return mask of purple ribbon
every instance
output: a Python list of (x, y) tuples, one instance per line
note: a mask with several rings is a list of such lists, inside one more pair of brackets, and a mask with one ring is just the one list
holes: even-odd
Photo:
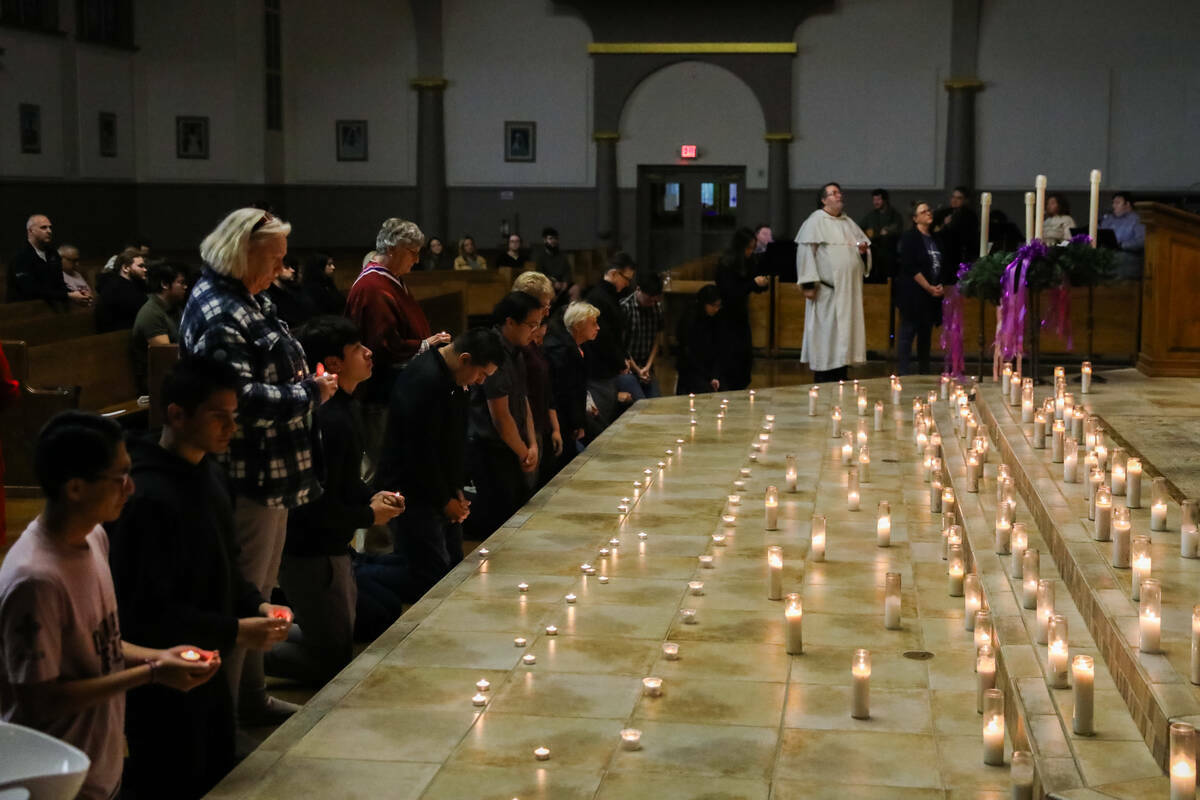
[(1002, 280), (1003, 291), (999, 310), (1000, 324), (995, 343), (1005, 360), (1014, 358), (1023, 352), (1024, 336), (1024, 325), (1027, 311), (1028, 271), (1033, 261), (1047, 255), (1047, 248), (1041, 241), (1035, 239), (1020, 248), (1014, 258), (1006, 267)]
[(940, 344), (944, 353), (944, 372), (956, 378), (961, 378), (965, 372), (965, 363), (963, 339), (963, 299), (956, 285), (945, 287), (942, 303), (943, 322), (940, 337)]

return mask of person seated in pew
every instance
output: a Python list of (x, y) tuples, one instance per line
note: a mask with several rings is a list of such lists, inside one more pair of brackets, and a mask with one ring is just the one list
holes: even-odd
[(42, 299), (56, 310), (65, 310), (72, 299), (78, 302), (79, 298), (71, 298), (63, 278), (58, 253), (51, 247), (52, 235), (52, 225), (50, 219), (42, 214), (34, 214), (26, 221), (26, 241), (10, 259), (7, 266), (6, 278), (7, 292), (6, 300), (10, 303)]
[(357, 326), (342, 316), (323, 315), (313, 319), (297, 332), (310, 369), (320, 373), (319, 365), (337, 378), (338, 391), (315, 412), (315, 423), (323, 442), (326, 473), (321, 497), (290, 512), (278, 581), (296, 614), (298, 624), (287, 638), (264, 655), (266, 673), (319, 687), (335, 676), (352, 658), (357, 596), (349, 544), (357, 529), (384, 524), (405, 511), (404, 497), (396, 491), (372, 491), (360, 477), (364, 446), (361, 413), (352, 395), (359, 384), (372, 374), (372, 352), (364, 346)]
[[(183, 654), (201, 649), (195, 643), (161, 648), (135, 645), (122, 636), (118, 605), (108, 561), (109, 540), (102, 524), (116, 520), (134, 488), (130, 460), (119, 424), (110, 419), (72, 410), (57, 415), (39, 432), (34, 455), (36, 476), (46, 498), (42, 513), (30, 523), (0, 565), (0, 719), (31, 727), (81, 749), (91, 762), (78, 797), (84, 800), (109, 800), (120, 788), (125, 746), (123, 733), (127, 691), (151, 683), (186, 692), (209, 681), (222, 666), (219, 654), (191, 661)], [(176, 626), (165, 627), (163, 642), (178, 642), (182, 631)], [(179, 730), (175, 726), (158, 734), (165, 740), (178, 742)]]
[(486, 260), (477, 253), (474, 238), (468, 235), (461, 239), (458, 246), (458, 255), (455, 259), (453, 265), (455, 270), (487, 270)]
[(69, 244), (62, 244), (57, 250), (62, 266), (62, 277), (68, 292), (68, 299), (81, 306), (91, 306), (95, 299), (91, 288), (86, 278), (78, 269), (80, 254), (78, 248)]
[(298, 283), (297, 271), (299, 267), (299, 260), (293, 254), (288, 254), (283, 257), (282, 268), (266, 291), (276, 306), (277, 315), (292, 329), (298, 328), (318, 313), (315, 307)]
[(181, 316), (188, 292), (188, 275), (185, 267), (167, 262), (155, 265), (148, 270), (147, 284), (151, 292), (134, 320), (130, 342), (130, 352), (135, 381), (139, 395), (148, 395), (148, 349), (150, 345), (174, 344), (178, 342)]
[[(466, 482), (465, 455), (471, 399), (467, 387), (476, 387), (498, 374), (498, 368), (509, 361), (507, 353), (513, 345), (504, 345), (495, 329), (475, 328), (456, 336), (449, 345), (419, 354), (400, 375), (393, 388), (377, 486), (398, 489), (406, 498), (407, 512), (391, 522), (396, 552), (406, 560), (407, 576), (392, 573), (406, 584), (392, 586), (405, 602), (414, 602), (462, 560), (462, 524), (472, 510), (461, 489)], [(538, 303), (528, 295), (516, 293), (528, 317), (541, 313)], [(512, 463), (517, 475), (495, 476), (522, 482), (520, 470)]]
[(420, 269), (425, 271), (444, 270), (449, 270), (453, 268), (454, 262), (453, 254), (446, 249), (445, 243), (440, 236), (431, 236), (426, 243), (425, 253), (420, 264)]
[[(290, 623), (287, 609), (269, 604), (238, 569), (232, 497), (227, 475), (215, 457), (227, 451), (236, 426), (238, 377), (230, 364), (210, 358), (184, 356), (163, 380), (164, 426), (158, 439), (131, 439), (133, 494), (116, 522), (108, 526), (112, 545), (110, 557), (121, 628), (127, 636), (158, 647), (182, 637), (209, 651), (229, 654), (236, 646), (264, 650), (286, 637)], [(122, 798), (159, 798), (168, 785), (173, 797), (199, 798), (215, 786), (235, 764), (235, 721), (233, 696), (223, 666), (221, 677), (183, 696), (154, 685), (134, 690), (128, 695), (125, 731), (129, 748)]]
[(147, 289), (144, 256), (130, 247), (116, 257), (114, 274), (98, 282), (99, 303), (96, 312), (97, 331), (101, 333), (131, 329), (139, 312), (146, 301)]
[(507, 239), (507, 248), (505, 252), (498, 256), (496, 264), (497, 268), (508, 267), (515, 269), (522, 269), (527, 260), (522, 250), (522, 239), (520, 235), (516, 233), (511, 233)]

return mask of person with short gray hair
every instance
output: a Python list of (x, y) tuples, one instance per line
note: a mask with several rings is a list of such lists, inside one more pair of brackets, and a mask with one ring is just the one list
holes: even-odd
[(366, 469), (364, 478), (369, 484), (373, 479), (386, 426), (390, 390), (400, 372), (414, 356), (451, 341), (450, 333), (433, 333), (422, 309), (405, 284), (404, 277), (419, 260), (425, 236), (415, 223), (398, 218), (389, 218), (383, 222), (376, 237), (374, 256), (363, 268), (347, 296), (345, 315), (359, 327), (363, 343), (374, 355), (374, 372), (370, 379), (363, 382), (360, 391), (366, 450)]

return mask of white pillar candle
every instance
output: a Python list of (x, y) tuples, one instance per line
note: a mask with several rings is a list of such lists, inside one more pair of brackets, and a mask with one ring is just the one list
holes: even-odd
[(1064, 458), (1065, 425), (1062, 420), (1057, 420), (1053, 423), (1051, 440), (1052, 446), (1052, 463), (1063, 463)]
[(1094, 735), (1094, 659), (1090, 656), (1081, 654), (1073, 657), (1072, 662), (1073, 695), (1074, 703), (1072, 722), (1074, 734), (1089, 736)]
[(1091, 240), (1092, 248), (1096, 247), (1097, 232), (1099, 215), (1099, 190), (1101, 179), (1101, 171), (1093, 168), (1090, 172), (1089, 180), (1090, 186), (1089, 220), (1088, 223), (1088, 234)]
[(979, 257), (985, 257), (988, 253), (990, 213), (992, 201), (992, 195), (988, 192), (983, 192), (980, 196), (980, 228)]
[(795, 454), (790, 454), (786, 456), (785, 477), (785, 484), (789, 493), (795, 493), (798, 489), (798, 473), (797, 460)]
[(1181, 557), (1193, 559), (1200, 555), (1200, 534), (1196, 525), (1189, 523), (1184, 523), (1181, 527)]
[(996, 668), (996, 661), (994, 651), (990, 644), (985, 644), (977, 649), (975, 666), (977, 677), (977, 713), (982, 714), (984, 694), (988, 689), (995, 688)]
[(966, 488), (969, 493), (977, 493), (979, 489), (979, 483), (982, 470), (978, 453), (973, 448), (967, 452), (966, 467), (966, 480), (967, 484)]
[(1095, 508), (1095, 519), (1094, 538), (1098, 541), (1110, 541), (1112, 533), (1112, 522), (1113, 504), (1112, 493), (1107, 486), (1102, 485), (1096, 489)]
[(962, 527), (956, 524), (952, 524), (943, 528), (943, 560), (949, 560), (950, 548), (956, 545), (961, 547), (962, 541)]
[(803, 650), (802, 624), (803, 612), (800, 593), (789, 593), (786, 598), (784, 610), (785, 618), (785, 638), (786, 652), (794, 655), (801, 654)]
[(1014, 578), (1019, 579), (1023, 578), (1024, 555), (1028, 545), (1027, 533), (1025, 524), (1017, 522), (1012, 527), (1010, 569)]
[(1001, 395), (1005, 397), (1009, 396), (1011, 390), (1010, 385), (1013, 374), (1013, 369), (1011, 363), (1006, 362), (1002, 371), (1001, 390)]
[(768, 600), (782, 600), (782, 582), (783, 564), (782, 547), (773, 545), (767, 548), (767, 555), (769, 578)]
[(1065, 483), (1078, 483), (1078, 445), (1074, 439), (1065, 439), (1064, 444), (1063, 473), (1063, 479)]
[(923, 475), (924, 482), (930, 482), (932, 478), (932, 471), (933, 463), (936, 457), (936, 448), (931, 444), (927, 444), (924, 449), (923, 459), (922, 463), (924, 472)]
[(1112, 450), (1111, 459), (1111, 488), (1113, 496), (1122, 496), (1126, 494), (1127, 481), (1126, 481), (1128, 458), (1124, 448), (1116, 447)]
[(1048, 643), (1048, 639), (1050, 622), (1055, 612), (1055, 586), (1053, 581), (1049, 579), (1039, 579), (1037, 590), (1036, 621), (1036, 642), (1043, 645)]
[(1114, 568), (1126, 569), (1130, 567), (1131, 551), (1131, 522), (1129, 508), (1122, 506), (1118, 506), (1113, 510), (1112, 533), (1111, 564)]
[(1002, 766), (1004, 762), (1004, 742), (1005, 734), (1004, 711), (1004, 701), (1003, 692), (999, 689), (994, 688), (984, 691), (983, 728), (983, 763), (992, 766)]
[(985, 645), (993, 645), (992, 633), (993, 629), (990, 613), (987, 609), (981, 609), (975, 613), (974, 635), (973, 640), (977, 651)]
[(1187, 723), (1175, 722), (1170, 725), (1170, 753), (1169, 757), (1170, 785), (1170, 800), (1195, 800), (1197, 779), (1196, 762), (1196, 740), (1195, 729)]
[(1011, 553), (1012, 523), (1005, 519), (998, 521), (995, 527), (995, 545), (994, 549), (997, 555), (1005, 555)]
[(856, 466), (850, 466), (848, 470), (847, 491), (847, 502), (848, 510), (857, 512), (860, 508), (860, 490), (858, 470)]
[(841, 438), (841, 411), (840, 407), (836, 406), (831, 410), (831, 438)]
[(866, 719), (870, 717), (869, 703), (871, 666), (870, 652), (866, 649), (860, 648), (855, 650), (852, 660), (852, 695), (851, 716), (856, 719)]
[(949, 514), (954, 519), (956, 511), (956, 495), (953, 487), (945, 487), (942, 491), (942, 511), (943, 515)]
[(810, 544), (810, 550), (812, 561), (817, 562), (823, 562), (825, 559), (826, 541), (826, 516), (817, 514), (812, 517), (811, 525)]
[(953, 597), (963, 596), (963, 588), (965, 573), (965, 563), (963, 549), (961, 544), (956, 543), (949, 546), (947, 571), (948, 579), (948, 594)]
[(868, 423), (866, 419), (859, 419), (856, 437), (856, 443), (858, 446), (862, 446), (868, 443), (869, 439)]
[(868, 406), (869, 402), (867, 397), (865, 391), (860, 391), (857, 397), (856, 402), (858, 416), (862, 417), (866, 416)]
[(942, 498), (943, 486), (940, 479), (931, 480), (929, 496), (930, 509), (931, 513), (938, 514), (942, 513), (943, 505)]
[(764, 508), (765, 526), (765, 530), (778, 530), (779, 499), (779, 492), (776, 486), (768, 486), (765, 492)]
[(841, 464), (847, 466), (854, 463), (854, 436), (852, 432), (846, 431), (843, 435), (843, 441), (840, 452)]
[(1200, 603), (1193, 606), (1192, 618), (1191, 639), (1190, 683), (1200, 685)]
[(864, 444), (859, 448), (858, 461), (860, 482), (871, 482), (871, 472), (870, 468), (871, 462), (868, 444)]
[(1140, 592), (1139, 609), (1139, 650), (1144, 653), (1158, 653), (1161, 649), (1161, 582), (1156, 579), (1150, 578), (1143, 581)]
[(1027, 609), (1036, 609), (1037, 586), (1039, 578), (1040, 556), (1039, 551), (1035, 548), (1027, 548), (1024, 552), (1022, 562), (1022, 589), (1022, 606)]
[(659, 697), (662, 693), (662, 678), (651, 676), (642, 679), (643, 687), (643, 695), (650, 697)]
[(1136, 601), (1140, 599), (1140, 592), (1143, 582), (1151, 577), (1152, 571), (1152, 560), (1150, 548), (1151, 542), (1148, 536), (1135, 534), (1132, 538), (1131, 547), (1131, 599)]
[(1067, 688), (1068, 682), (1069, 647), (1066, 616), (1057, 613), (1051, 618), (1048, 636), (1047, 659), (1047, 672), (1051, 688)]
[(899, 405), (901, 401), (902, 385), (897, 376), (892, 375), (890, 380), (891, 396), (891, 401), (892, 405)]
[(890, 504), (885, 500), (881, 500), (877, 507), (877, 546), (883, 548), (890, 547), (891, 541), (891, 527)]
[(1019, 406), (1021, 399), (1021, 378), (1019, 372), (1014, 371), (1010, 382), (1009, 391), (1009, 406)]
[(1035, 411), (1032, 398), (1027, 397), (1022, 399), (1021, 410), (1021, 420), (1023, 424), (1033, 424)]
[(1090, 393), (1092, 377), (1092, 364), (1088, 361), (1084, 361), (1081, 367), (1081, 393), (1086, 395)]
[(1034, 192), (1027, 192), (1024, 194), (1025, 210), (1025, 239), (1026, 243), (1030, 242), (1034, 237), (1035, 231), (1034, 227), (1035, 207), (1036, 196)]
[(1104, 481), (1104, 474), (1099, 467), (1095, 467), (1090, 470), (1088, 489), (1088, 519), (1094, 521), (1096, 516), (1096, 500), (1098, 492)]
[(1034, 238), (1041, 240), (1043, 237), (1043, 231), (1045, 207), (1045, 199), (1047, 180), (1045, 175), (1037, 175), (1035, 179), (1035, 192), (1036, 190), (1035, 209)]
[(1046, 427), (1047, 419), (1044, 411), (1039, 410), (1034, 413), (1032, 439), (1032, 444), (1035, 449), (1045, 449), (1046, 441)]
[(896, 572), (888, 572), (885, 577), (884, 620), (886, 629), (893, 630), (898, 630), (901, 626), (902, 597), (901, 590), (901, 574)]
[(1160, 476), (1153, 479), (1152, 484), (1151, 531), (1166, 531), (1168, 491), (1165, 477)]
[(973, 632), (977, 613), (982, 605), (982, 596), (979, 577), (975, 572), (965, 575), (963, 582), (964, 614), (963, 622), (965, 630)]
[(874, 408), (874, 431), (879, 432), (883, 431), (883, 423), (884, 405), (882, 401), (876, 401)]
[(1033, 800), (1034, 760), (1031, 751), (1014, 751), (1012, 755), (1012, 762), (1010, 772), (1010, 776), (1012, 784), (1011, 796), (1012, 800)]
[(819, 386), (814, 385), (809, 389), (808, 398), (808, 412), (809, 416), (816, 416), (817, 412), (817, 407), (819, 396)]
[(839, 404), (844, 401), (845, 380), (839, 380), (837, 385), (838, 399)]
[(1097, 436), (1097, 442), (1094, 449), (1098, 467), (1102, 473), (1107, 473), (1108, 465), (1108, 449), (1101, 439), (1102, 434), (1098, 429)]
[(1074, 439), (1077, 444), (1083, 444), (1084, 438), (1084, 422), (1086, 414), (1082, 408), (1077, 406), (1073, 409), (1071, 419), (1071, 432), (1070, 437)]

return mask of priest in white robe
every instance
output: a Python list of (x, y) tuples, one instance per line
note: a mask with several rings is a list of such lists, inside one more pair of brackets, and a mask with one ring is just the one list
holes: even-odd
[(864, 363), (866, 359), (865, 330), (862, 297), (863, 278), (870, 272), (870, 241), (858, 225), (845, 214), (842, 194), (838, 183), (828, 183), (821, 189), (821, 208), (813, 212), (802, 225), (797, 235), (797, 280), (804, 288), (806, 308), (801, 361), (808, 364), (817, 382), (845, 379), (847, 365)]

